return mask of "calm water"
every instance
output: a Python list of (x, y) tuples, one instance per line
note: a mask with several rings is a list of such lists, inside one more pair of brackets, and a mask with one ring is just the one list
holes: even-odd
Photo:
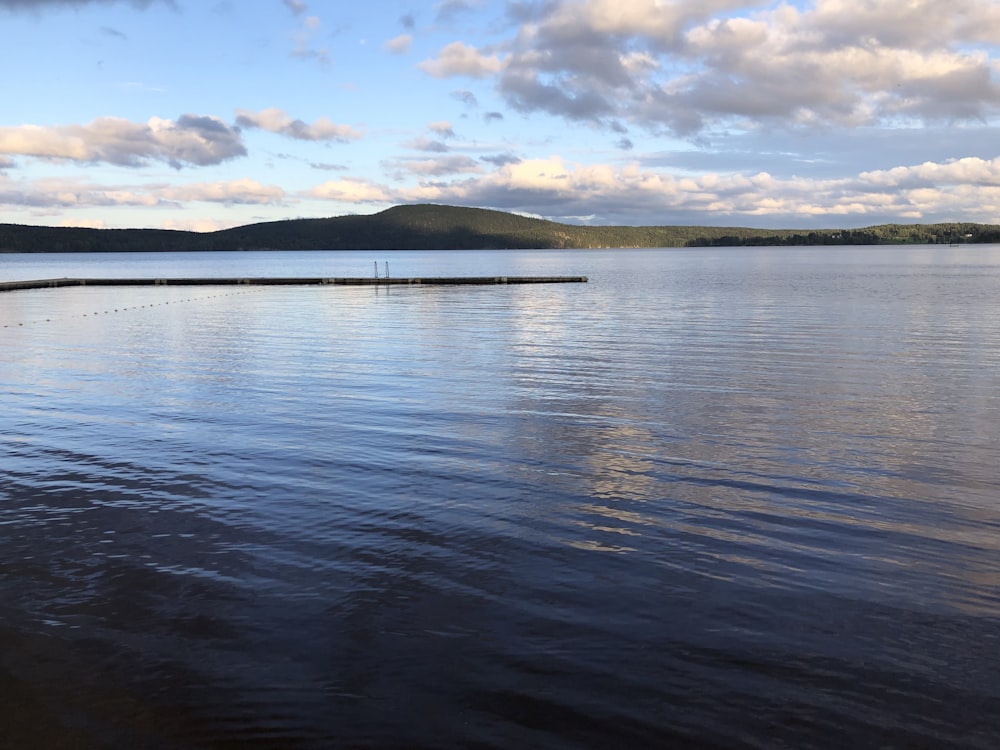
[(396, 275), (586, 273), (587, 285), (430, 288), (73, 288), (0, 294), (0, 747), (199, 747), (455, 747), (994, 748), (1000, 743), (1000, 246), (980, 247), (448, 253), (333, 253), (76, 256), (0, 256), (0, 280), (74, 276), (369, 275), (376, 259)]

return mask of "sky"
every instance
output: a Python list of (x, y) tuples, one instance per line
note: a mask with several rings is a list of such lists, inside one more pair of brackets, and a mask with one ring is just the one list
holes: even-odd
[(0, 223), (212, 230), (264, 221), (373, 213), (397, 204), (434, 203), (491, 208), (571, 223), (625, 225), (675, 224), (793, 228), (850, 228), (887, 222), (1000, 221), (1000, 0), (804, 0), (785, 2), (730, 0), (448, 0), (442, 2), (277, 0), (0, 0)]

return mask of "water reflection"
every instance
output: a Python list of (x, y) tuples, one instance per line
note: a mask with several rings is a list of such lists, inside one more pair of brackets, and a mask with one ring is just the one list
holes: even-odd
[[(999, 715), (996, 462), (1000, 335), (994, 294), (1000, 256), (979, 256), (973, 274), (949, 256), (829, 255), (784, 250), (482, 255), (475, 262), (588, 274), (586, 287), (409, 289), (74, 289), (0, 295), (2, 329), (0, 530), (5, 550), (0, 587), (0, 687), (9, 698), (0, 712), (0, 742), (21, 746), (484, 746), (932, 746), (993, 747)], [(412, 265), (473, 262), (412, 256)], [(288, 263), (342, 262), (321, 255)]]

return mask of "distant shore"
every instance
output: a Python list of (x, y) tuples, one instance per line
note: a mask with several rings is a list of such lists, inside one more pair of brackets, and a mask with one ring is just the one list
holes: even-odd
[(565, 224), (485, 209), (425, 204), (398, 206), (373, 215), (357, 215), (260, 223), (207, 233), (153, 229), (100, 229), (0, 224), (0, 253), (55, 253), (223, 251), (552, 249), (611, 249), (668, 247), (941, 244), (946, 245), (1000, 243), (1000, 225), (965, 223), (919, 224), (888, 224), (856, 229), (776, 230), (739, 227), (670, 226), (584, 226)]

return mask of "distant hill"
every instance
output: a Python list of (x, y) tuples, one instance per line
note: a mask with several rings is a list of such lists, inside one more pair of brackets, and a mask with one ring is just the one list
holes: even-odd
[(493, 210), (427, 204), (398, 206), (373, 215), (353, 215), (316, 219), (299, 219), (255, 224), (208, 233), (144, 229), (105, 229), (63, 228), (0, 224), (0, 252), (236, 251), (241, 250), (544, 249), (730, 246), (759, 245), (836, 245), (1000, 242), (1000, 225), (961, 223), (917, 225), (889, 224), (853, 230), (771, 230), (736, 227), (667, 226), (586, 226), (570, 225)]

